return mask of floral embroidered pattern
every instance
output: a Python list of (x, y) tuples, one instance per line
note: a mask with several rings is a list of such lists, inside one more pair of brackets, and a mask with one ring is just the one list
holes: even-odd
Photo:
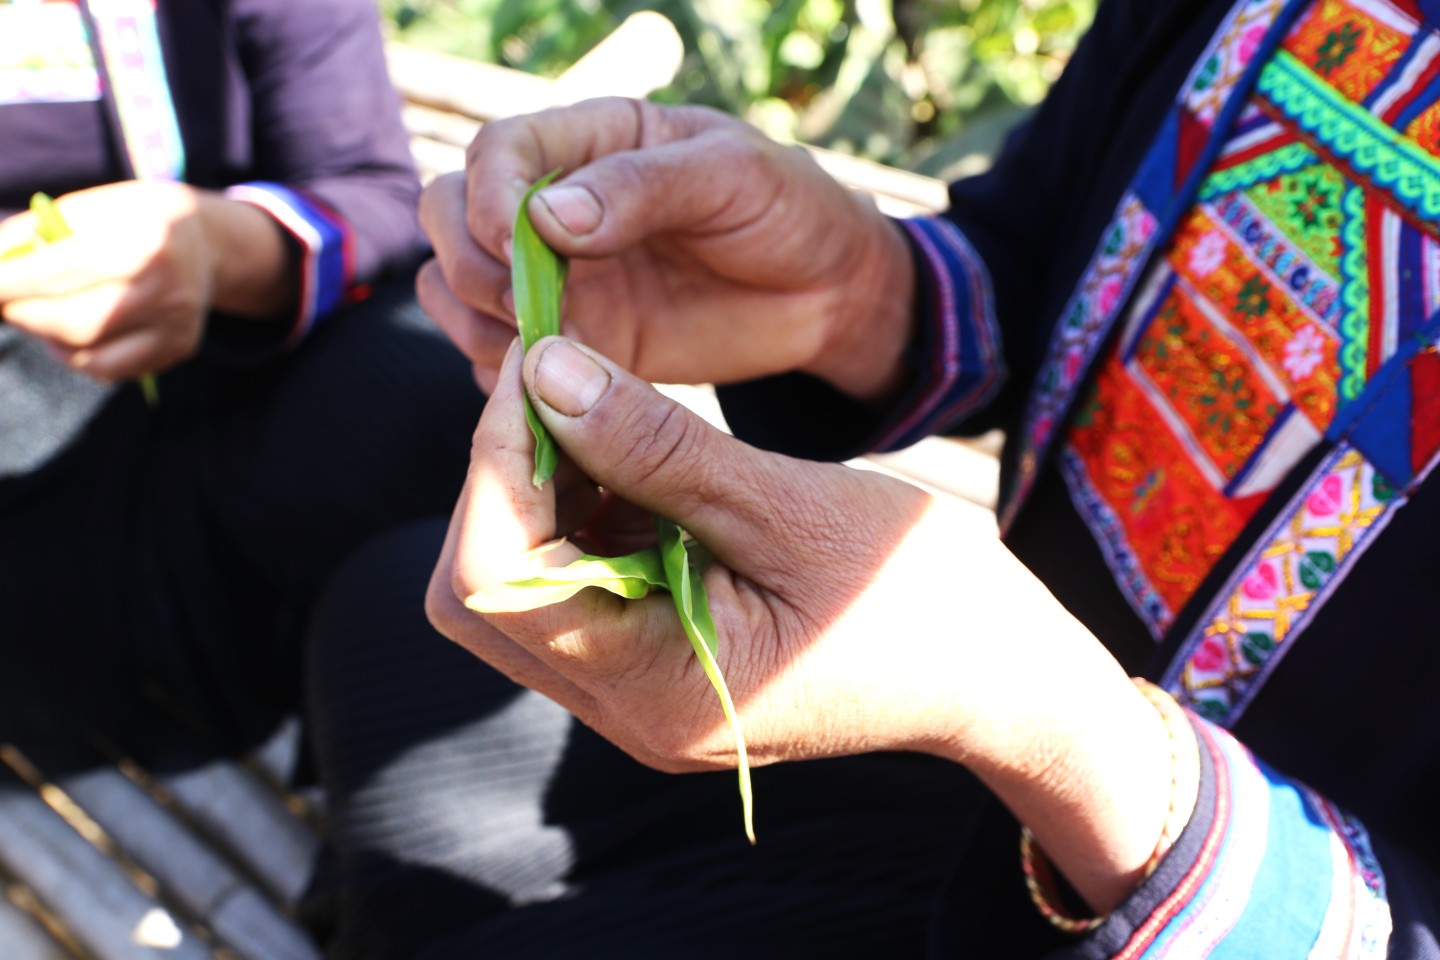
[(1258, 683), (1307, 624), (1312, 613), (1357, 560), (1403, 500), (1367, 460), (1351, 447), (1341, 447), (1326, 460), (1304, 491), (1295, 498), (1236, 571), (1165, 678), (1165, 686), (1200, 715), (1227, 727), (1237, 719)]
[(1363, 102), (1381, 83), (1409, 46), (1411, 32), (1363, 0), (1320, 0), (1299, 18), (1283, 45), (1286, 50), (1336, 90), (1355, 103)]
[(1284, 357), (1282, 364), (1293, 381), (1302, 381), (1309, 377), (1326, 358), (1327, 339), (1311, 324), (1299, 330), (1284, 347)]
[[(1176, 234), (1170, 261), (1210, 311), (1241, 336), (1235, 350), (1248, 357), (1242, 348), (1256, 352), (1265, 365), (1252, 371), (1268, 385), (1267, 389), (1288, 399), (1321, 431), (1329, 426), (1337, 410), (1338, 343), (1327, 321), (1338, 313), (1337, 285), (1299, 250), (1291, 247), (1273, 224), (1242, 198), (1226, 197), (1213, 206), (1201, 206)], [(1203, 277), (1189, 271), (1192, 245), (1211, 230), (1226, 236), (1225, 254), (1217, 269)], [(1322, 339), (1304, 341), (1319, 358), (1314, 364), (1297, 364), (1292, 358), (1296, 333), (1307, 328)], [(1226, 361), (1234, 371), (1236, 363), (1256, 367), (1244, 360)]]
[[(1208, 131), (1237, 100), (1233, 94), (1270, 38), (1272, 24), (1284, 9), (1295, 9), (1294, 0), (1241, 0), (1230, 11), (1185, 84), (1160, 139), (1141, 164), (1141, 180), (1121, 198), (1102, 247), (1087, 266), (1049, 344), (1018, 437), (1018, 472), (998, 521), (1004, 532), (1028, 497), (1058, 427), (1073, 400), (1077, 385), (1093, 363), (1152, 250), (1161, 215), (1174, 216), (1182, 197), (1159, 195), (1174, 190), (1177, 174), (1187, 171), (1193, 163), (1209, 163), (1208, 153), (1220, 145), (1209, 138), (1202, 145), (1192, 141), (1177, 161), (1182, 128)], [(1146, 192), (1156, 207), (1148, 210), (1139, 193)]]
[(1269, 26), (1284, 5), (1284, 0), (1252, 0), (1233, 9), (1216, 40), (1191, 75), (1181, 100), (1183, 106), (1206, 127), (1212, 126), (1229, 98), (1229, 94), (1250, 64), (1269, 30)]
[(1042, 447), (1053, 430), (1055, 416), (1064, 400), (1069, 397), (1085, 371), (1084, 357), (1093, 347), (1096, 333), (1110, 321), (1121, 299), (1135, 282), (1138, 269), (1155, 235), (1157, 220), (1133, 195), (1124, 201), (1117, 217), (1108, 228), (1104, 244), (1086, 271), (1084, 284), (1068, 308), (1057, 338), (1051, 345), (1050, 354), (1041, 376), (1039, 400), (1032, 412), (1029, 440), (1034, 447)]
[(1163, 632), (1253, 514), (1264, 497), (1227, 497), (1220, 491), (1223, 477), (1209, 475), (1214, 470), (1205, 451), (1187, 446), (1188, 430), (1155, 422), (1154, 401), (1146, 391), (1146, 383), (1109, 361), (1102, 365), (1091, 393), (1070, 431), (1060, 465), (1075, 504), (1097, 537), (1127, 598), (1157, 637)]
[[(1227, 482), (1235, 477), (1261, 444), (1284, 405), (1234, 339), (1213, 328), (1199, 308), (1179, 287), (1168, 297), (1136, 346), (1135, 362), (1156, 386), (1167, 404)], [(1258, 288), (1264, 282), (1252, 277), (1241, 291), (1242, 311), (1253, 310), (1258, 317), (1268, 310), (1267, 292)], [(1168, 466), (1162, 460), (1154, 466)]]

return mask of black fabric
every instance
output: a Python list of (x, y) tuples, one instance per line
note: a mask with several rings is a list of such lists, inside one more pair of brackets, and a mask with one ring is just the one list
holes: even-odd
[(734, 772), (673, 776), (642, 767), (538, 694), (518, 688), (466, 652), (439, 637), (424, 619), (421, 601), (445, 528), (440, 520), (388, 534), (353, 556), (332, 582), (316, 615), (309, 650), (309, 713), (318, 771), (329, 795), (333, 856), (309, 899), (307, 915), (335, 958), (564, 957), (920, 957), (935, 899), (987, 794), (962, 768), (919, 755), (886, 754), (758, 769), (754, 777), (759, 844), (751, 849), (744, 839)]
[[(1440, 480), (1431, 477), (1399, 512), (1307, 626), (1234, 730), (1263, 761), (1317, 789), (1358, 817), (1376, 836), (1396, 918), (1395, 958), (1433, 955), (1440, 831), (1429, 812), (1440, 787), (1440, 702), (1433, 694), (1440, 668), (1433, 597), (1433, 545), (1440, 526)], [(1195, 60), (1232, 4), (1229, 0), (1106, 0), (1073, 61), (1037, 115), (1011, 138), (991, 173), (952, 185), (949, 213), (979, 252), (993, 279), (1009, 384), (988, 410), (955, 427), (965, 434), (999, 426), (1014, 435), (1046, 344), (1125, 189)], [(1042, 464), (1034, 494), (1006, 534), (1006, 543), (1130, 670), (1155, 677), (1186, 632), (1200, 619), (1223, 571), (1210, 578), (1158, 647), (1115, 584), (1092, 535), (1081, 521), (1054, 466)], [(880, 414), (858, 408), (825, 385), (793, 376), (722, 389), (725, 416), (737, 435), (762, 447), (824, 459), (842, 459), (868, 450)], [(1235, 550), (1246, 549), (1318, 457), (1306, 461), (1238, 540)], [(1002, 454), (1002, 506), (1016, 474), (1017, 444)], [(951, 915), (945, 942), (973, 945), (971, 934)]]
[(300, 640), (307, 612), (328, 573), (359, 543), (394, 524), (450, 510), (463, 480), (471, 433), (483, 402), (465, 362), (419, 311), (408, 279), (386, 287), (317, 333), (307, 349), (263, 372), (240, 372), (198, 360), (161, 377), (159, 408), (150, 410), (133, 384), (117, 391), (68, 454), (32, 476), (0, 482), (0, 608), (7, 618), (7, 663), (0, 675), (0, 723), (13, 726), (35, 711), (123, 734), (137, 691), (177, 696), (227, 743), (242, 746), (263, 737), (278, 716), (297, 706)]

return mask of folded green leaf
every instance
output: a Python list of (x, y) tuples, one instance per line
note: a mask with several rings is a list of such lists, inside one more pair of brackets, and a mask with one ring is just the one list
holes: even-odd
[(565, 567), (551, 569), (531, 578), (493, 585), (473, 594), (465, 599), (466, 607), (481, 613), (523, 612), (565, 601), (587, 587), (598, 587), (628, 599), (641, 599), (656, 589), (669, 589), (659, 551), (650, 549), (619, 558), (604, 558), (587, 555)]
[(37, 219), (37, 236), (46, 243), (54, 243), (72, 236), (73, 232), (60, 214), (53, 200), (45, 193), (37, 193), (32, 196), (30, 209)]
[[(554, 180), (560, 171), (556, 169), (531, 186), (522, 199), (515, 220), (512, 239), (512, 283), (518, 327), (523, 347), (527, 352), (537, 340), (560, 333), (560, 305), (568, 265), (537, 234), (528, 216), (528, 204), (534, 194)], [(535, 467), (531, 482), (538, 488), (553, 476), (558, 462), (558, 451), (526, 395), (525, 400), (526, 420), (535, 439)]]
[(746, 744), (728, 687), (718, 664), (718, 635), (710, 613), (708, 595), (703, 582), (703, 568), (709, 557), (708, 551), (672, 521), (657, 517), (656, 522), (661, 554), (670, 591), (683, 628), (702, 667), (718, 697), (735, 739), (742, 812), (746, 834), (751, 843), (755, 843), (753, 820), (753, 796)]
[[(546, 570), (537, 576), (494, 585), (465, 598), (466, 607), (481, 613), (522, 612), (565, 601), (587, 587), (598, 587), (629, 599), (640, 599), (658, 588), (670, 591), (684, 631), (719, 700), (735, 737), (744, 826), (748, 839), (754, 844), (752, 789), (747, 750), (734, 705), (718, 663), (718, 639), (701, 574), (710, 554), (674, 522), (656, 517), (659, 547), (615, 559), (585, 556), (564, 568)], [(522, 345), (526, 351), (539, 339), (559, 333), (561, 300), (567, 265), (536, 233), (526, 211), (531, 197), (558, 176), (558, 169), (537, 182), (524, 194), (515, 221), (512, 244), (512, 284)], [(536, 443), (533, 483), (538, 489), (554, 474), (559, 450), (525, 397), (526, 419)]]

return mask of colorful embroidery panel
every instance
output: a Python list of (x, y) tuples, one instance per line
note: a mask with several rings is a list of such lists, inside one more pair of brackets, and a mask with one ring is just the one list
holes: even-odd
[[(1275, 39), (1273, 25), (1294, 16), (1307, 0), (1240, 0), (1231, 10), (1194, 68), (1161, 132), (1143, 162), (1132, 189), (1121, 200), (1105, 236), (1104, 245), (1088, 265), (1050, 343), (1018, 437), (1018, 473), (999, 519), (1002, 531), (1008, 529), (1033, 488), (1040, 463), (1044, 461), (1074, 399), (1077, 386), (1090, 369), (1152, 253), (1157, 236), (1172, 229), (1171, 222), (1189, 202), (1192, 175), (1208, 162), (1207, 156), (1219, 149), (1218, 137), (1229, 125), (1229, 117), (1243, 106), (1244, 91)], [(1125, 243), (1134, 246), (1128, 262), (1116, 260)]]
[(1219, 725), (1232, 726), (1263, 681), (1314, 614), (1404, 500), (1401, 495), (1358, 451), (1344, 446), (1333, 453), (1237, 569), (1205, 617), (1202, 625), (1165, 677), (1164, 685), (1196, 712)]
[[(1177, 225), (1144, 295), (1129, 306), (1125, 335), (1106, 354), (1091, 397), (1070, 424), (1060, 466), (1074, 501), (1092, 529), (1123, 591), (1158, 639), (1241, 532), (1263, 498), (1319, 443), (1347, 441), (1390, 489), (1403, 488), (1434, 448), (1428, 436), (1397, 437), (1396, 421), (1423, 433), (1416, 411), (1431, 380), (1428, 359), (1410, 360), (1416, 344), (1436, 322), (1440, 243), (1426, 210), (1433, 202), (1440, 217), (1440, 161), (1381, 120), (1373, 111), (1403, 119), (1440, 96), (1440, 42), (1387, 0), (1318, 0), (1305, 10), (1259, 75), (1258, 94), (1239, 117), (1198, 191), (1196, 204)], [(1302, 573), (1279, 564), (1252, 572), (1252, 594), (1270, 574), (1279, 590)], [(1231, 650), (1234, 657), (1256, 656), (1259, 632)], [(1290, 609), (1275, 611), (1283, 638)], [(1287, 605), (1310, 594), (1290, 591)]]
[(101, 98), (101, 81), (80, 9), (76, 3), (0, 3), (0, 104), (80, 102), (96, 101)]

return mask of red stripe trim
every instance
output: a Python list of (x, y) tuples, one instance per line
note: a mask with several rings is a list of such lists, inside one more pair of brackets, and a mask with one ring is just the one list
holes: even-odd
[(1365, 204), (1368, 283), (1369, 287), (1368, 310), (1369, 317), (1368, 338), (1367, 373), (1373, 375), (1383, 348), (1386, 305), (1393, 292), (1387, 289), (1384, 245), (1385, 211), (1368, 190)]
[(1195, 724), (1197, 736), (1212, 758), (1216, 785), (1216, 806), (1214, 819), (1195, 862), (1175, 889), (1135, 932), (1125, 946), (1111, 960), (1134, 960), (1142, 955), (1165, 927), (1188, 905), (1215, 867), (1232, 818), (1232, 798), (1229, 768), (1221, 750), (1204, 724)]
[(1300, 138), (1287, 130), (1236, 153), (1225, 156), (1212, 166), (1212, 173), (1235, 167), (1261, 156), (1296, 142), (1300, 142)]

